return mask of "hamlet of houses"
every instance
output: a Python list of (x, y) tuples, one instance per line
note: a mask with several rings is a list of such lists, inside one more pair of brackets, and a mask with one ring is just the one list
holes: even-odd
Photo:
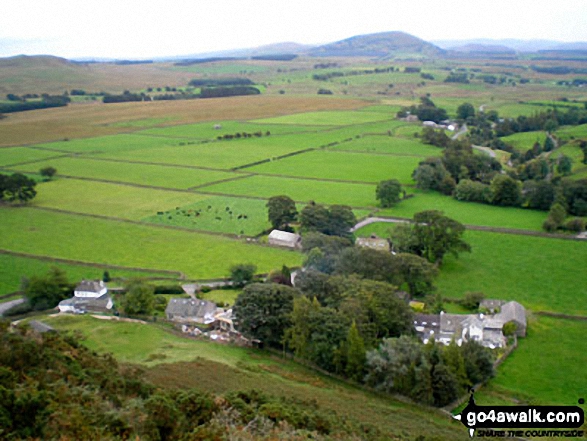
[(481, 303), (480, 307), (491, 312), (499, 311), (493, 314), (451, 314), (443, 312), (435, 315), (425, 314), (415, 314), (414, 325), (417, 334), (425, 344), (431, 340), (448, 345), (454, 340), (459, 346), (463, 343), (471, 340), (476, 341), (486, 347), (492, 348), (500, 348), (506, 346), (507, 340), (503, 333), (503, 328), (506, 323), (513, 322), (516, 326), (515, 334), (522, 337), (526, 335), (526, 312), (524, 307), (516, 301), (505, 302), (497, 300), (488, 300)]

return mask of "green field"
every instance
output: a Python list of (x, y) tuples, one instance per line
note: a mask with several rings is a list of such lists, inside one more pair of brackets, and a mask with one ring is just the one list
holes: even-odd
[(425, 157), (438, 156), (442, 155), (442, 150), (433, 146), (423, 144), (414, 140), (385, 136), (364, 136), (359, 139), (344, 143), (332, 148), (335, 150), (348, 151), (363, 151), (369, 153), (379, 153)]
[(533, 145), (537, 142), (542, 146), (546, 138), (546, 132), (540, 131), (535, 132), (524, 132), (518, 133), (504, 137), (500, 138), (504, 142), (513, 146), (513, 147), (521, 152), (525, 152), (532, 149)]
[(315, 148), (344, 138), (336, 132), (319, 132), (315, 133), (273, 136), (268, 137), (227, 140), (169, 148), (150, 148), (136, 151), (120, 151), (104, 154), (103, 157), (133, 161), (138, 159), (142, 161), (163, 164), (201, 166), (222, 169), (228, 169), (272, 158), (310, 148)]
[(255, 236), (270, 228), (265, 200), (261, 200), (213, 196), (209, 197), (198, 195), (203, 199), (195, 203), (186, 205), (166, 211), (162, 214), (157, 214), (144, 218), (143, 221), (152, 223), (176, 226), (216, 232), (240, 235)]
[(510, 207), (500, 207), (491, 205), (459, 201), (451, 197), (443, 195), (437, 192), (427, 192), (419, 190), (413, 190), (414, 197), (400, 202), (393, 208), (381, 210), (378, 214), (385, 216), (393, 216), (407, 218), (412, 218), (414, 214), (425, 210), (434, 209), (443, 211), (446, 216), (453, 218), (466, 225), (473, 225), (542, 231), (542, 225), (547, 216), (547, 212)]
[(576, 405), (579, 398), (583, 398), (587, 389), (587, 378), (584, 373), (587, 362), (587, 340), (583, 337), (587, 331), (587, 323), (585, 322), (545, 317), (538, 317), (530, 321), (526, 338), (519, 339), (519, 346), (499, 368), (495, 379), (480, 391), (477, 402), (482, 405), (486, 402), (524, 403), (548, 405)]
[(587, 138), (587, 123), (582, 125), (576, 126), (563, 127), (556, 131), (555, 135), (563, 139), (576, 139), (583, 138), (583, 139)]
[[(43, 151), (41, 150), (23, 147), (11, 147), (9, 148), (0, 148), (0, 166), (8, 166), (21, 163), (36, 161), (41, 161), (47, 158), (62, 156), (59, 153)], [(28, 167), (34, 167), (36, 172), (38, 169), (35, 163)]]
[(134, 225), (121, 222), (49, 212), (27, 208), (0, 208), (4, 234), (0, 238), (0, 249), (102, 264), (122, 265), (127, 267), (181, 271), (189, 278), (203, 279), (227, 277), (231, 265), (248, 262), (256, 264), (259, 272), (267, 272), (283, 265), (296, 266), (301, 263), (302, 256), (294, 252), (250, 244), (220, 237), (167, 229), (153, 226)]
[(172, 210), (179, 206), (191, 204), (207, 197), (192, 193), (161, 190), (107, 183), (72, 179), (59, 179), (43, 183), (37, 187), (38, 195), (30, 204), (35, 207), (45, 207), (87, 214), (106, 216), (134, 220), (139, 220), (160, 211)]
[[(225, 172), (199, 169), (192, 169), (180, 167), (131, 163), (99, 160), (99, 158), (93, 159), (88, 159), (81, 157), (55, 159), (11, 168), (16, 170), (31, 172), (47, 166), (51, 166), (57, 169), (58, 173), (63, 175), (82, 178), (99, 179), (109, 181), (177, 189), (186, 189), (196, 186), (233, 177), (234, 175)], [(134, 157), (140, 160), (141, 156)]]
[[(161, 128), (155, 128), (139, 132), (137, 134), (176, 138), (199, 139), (215, 139), (219, 136), (228, 135), (235, 135), (238, 133), (248, 133), (252, 134), (260, 132), (265, 136), (268, 130), (272, 136), (273, 135), (307, 132), (314, 132), (319, 129), (322, 130), (329, 127), (302, 126), (292, 125), (256, 124), (247, 122), (231, 121), (219, 121), (218, 124), (206, 123), (173, 126)], [(217, 124), (221, 127), (218, 129), (214, 128)]]
[(360, 124), (388, 120), (395, 119), (395, 113), (391, 112), (388, 114), (380, 112), (354, 111), (336, 112), (338, 111), (325, 111), (323, 112), (310, 112), (255, 120), (256, 123), (269, 124), (299, 124), (304, 125), (331, 126), (338, 126)]
[(212, 301), (216, 303), (223, 302), (226, 306), (230, 305), (232, 306), (236, 300), (237, 296), (243, 291), (238, 289), (220, 289), (216, 290), (213, 290), (209, 292), (205, 293), (202, 292), (198, 293), (198, 297), (203, 299)]
[[(436, 283), (441, 295), (452, 298), (462, 298), (466, 292), (482, 291), (486, 298), (509, 300), (515, 299), (526, 307), (536, 311), (548, 311), (587, 316), (587, 273), (580, 271), (573, 272), (573, 277), (569, 277), (569, 272), (574, 270), (561, 262), (583, 262), (587, 257), (587, 242), (508, 234), (472, 231), (466, 231), (465, 239), (472, 247), (472, 253), (463, 253), (457, 258), (450, 256), (446, 257)], [(364, 227), (357, 232), (357, 236), (367, 236), (374, 233), (382, 237), (389, 237), (389, 230), (393, 228), (393, 224), (375, 223)]]
[(215, 184), (201, 188), (200, 192), (212, 192), (230, 195), (253, 196), (267, 199), (277, 195), (286, 195), (296, 201), (306, 202), (313, 201), (326, 204), (339, 204), (360, 207), (375, 207), (376, 203), (375, 196), (375, 184), (357, 184), (341, 182), (333, 182), (314, 180), (256, 175), (235, 181)]
[(364, 153), (356, 153), (333, 151), (314, 151), (248, 168), (247, 171), (295, 177), (307, 177), (377, 183), (387, 179), (396, 179), (405, 184), (413, 183), (411, 174), (423, 157), (380, 155)]
[(83, 265), (67, 264), (65, 263), (28, 257), (23, 257), (0, 253), (0, 296), (17, 291), (20, 287), (21, 277), (28, 277), (45, 275), (51, 267), (57, 267), (62, 269), (66, 272), (68, 279), (72, 282), (76, 282), (83, 279), (101, 279), (105, 270), (109, 272), (111, 278), (146, 277), (169, 277), (174, 278), (173, 274), (157, 272), (150, 272), (126, 270), (104, 267), (95, 267)]
[(131, 134), (114, 135), (90, 138), (74, 139), (37, 145), (37, 147), (52, 150), (75, 153), (109, 153), (125, 151), (131, 151), (159, 147), (179, 146), (182, 141), (180, 140), (169, 138), (144, 136)]

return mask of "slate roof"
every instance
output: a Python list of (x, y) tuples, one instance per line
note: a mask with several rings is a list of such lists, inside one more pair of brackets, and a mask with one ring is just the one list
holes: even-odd
[(456, 314), (440, 313), (440, 331), (447, 333), (454, 333), (458, 331), (462, 328), (462, 322), (469, 316), (465, 315)]
[(390, 251), (390, 245), (388, 240), (376, 237), (370, 237), (368, 238), (357, 238), (355, 243), (357, 246), (364, 247), (377, 250), (386, 251)]
[(75, 291), (84, 291), (98, 293), (103, 289), (105, 288), (104, 283), (101, 281), (89, 280), (83, 280), (76, 286)]
[(188, 320), (205, 323), (214, 321), (213, 317), (217, 307), (215, 303), (209, 301), (198, 299), (188, 299), (174, 298), (169, 301), (165, 312), (169, 320)]

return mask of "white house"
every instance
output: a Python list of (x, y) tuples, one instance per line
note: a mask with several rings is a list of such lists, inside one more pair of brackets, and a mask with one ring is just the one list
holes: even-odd
[(107, 293), (107, 288), (103, 281), (92, 281), (82, 280), (76, 287), (72, 298), (61, 301), (58, 306), (60, 312), (68, 312), (80, 314), (88, 312), (107, 312), (111, 310), (113, 306), (113, 302), (111, 298)]

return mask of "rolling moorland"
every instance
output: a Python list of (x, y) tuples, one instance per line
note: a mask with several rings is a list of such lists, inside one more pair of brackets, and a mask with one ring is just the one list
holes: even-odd
[[(422, 122), (397, 118), (402, 109), (419, 105), (426, 96), (456, 121), (461, 104), (470, 103), (476, 115), (497, 112), (499, 119), (529, 117), (551, 110), (587, 109), (585, 60), (572, 57), (486, 53), (457, 56), (413, 37), (393, 33), (341, 41), (290, 57), (246, 58), (137, 64), (77, 63), (49, 56), (0, 59), (0, 105), (14, 103), (6, 95), (69, 95), (68, 106), (3, 114), (0, 120), (0, 174), (22, 173), (36, 181), (36, 197), (23, 205), (5, 202), (0, 205), (0, 293), (5, 301), (20, 297), (21, 278), (45, 274), (52, 265), (64, 269), (71, 281), (101, 278), (105, 270), (114, 278), (147, 277), (165, 285), (227, 278), (233, 265), (253, 262), (261, 275), (283, 267), (301, 267), (306, 257), (300, 252), (269, 246), (266, 237), (271, 228), (265, 203), (274, 195), (288, 195), (300, 210), (309, 203), (350, 206), (358, 220), (372, 216), (405, 220), (424, 210), (438, 210), (467, 226), (465, 237), (473, 252), (446, 258), (434, 283), (447, 308), (470, 292), (481, 292), (488, 298), (519, 301), (528, 311), (528, 334), (476, 396), (477, 404), (549, 404), (574, 405), (587, 394), (587, 344), (584, 336), (587, 329), (587, 242), (566, 231), (544, 232), (548, 210), (461, 201), (438, 191), (420, 188), (412, 173), (426, 158), (443, 158), (443, 149), (423, 141)], [(465, 429), (441, 412), (387, 395), (366, 391), (271, 353), (182, 338), (161, 322), (141, 324), (99, 320), (88, 316), (52, 317), (50, 310), (42, 320), (58, 329), (79, 331), (85, 346), (99, 353), (111, 352), (119, 363), (141, 365), (146, 379), (162, 389), (193, 387), (217, 395), (248, 387), (301, 400), (313, 399), (317, 405), (355, 423), (373, 426), (387, 439), (466, 439)], [(538, 152), (539, 159), (555, 164), (562, 155), (572, 160), (564, 178), (575, 182), (587, 177), (581, 141), (587, 141), (587, 124), (570, 124), (506, 135), (473, 154), (495, 156), (507, 173), (517, 171), (511, 164), (512, 154), (525, 155), (554, 138), (553, 150)], [(193, 80), (227, 80), (248, 79), (261, 94), (188, 100), (202, 89), (188, 84)], [(378, 182), (396, 178), (409, 196), (390, 208), (382, 208), (375, 195)], [(390, 237), (393, 224), (381, 222), (361, 227), (354, 235)], [(104, 94), (142, 97), (139, 101), (103, 104)], [(48, 166), (58, 171), (50, 180), (38, 172)], [(563, 172), (553, 168), (550, 179), (563, 178)], [(459, 138), (476, 135), (472, 127)]]

